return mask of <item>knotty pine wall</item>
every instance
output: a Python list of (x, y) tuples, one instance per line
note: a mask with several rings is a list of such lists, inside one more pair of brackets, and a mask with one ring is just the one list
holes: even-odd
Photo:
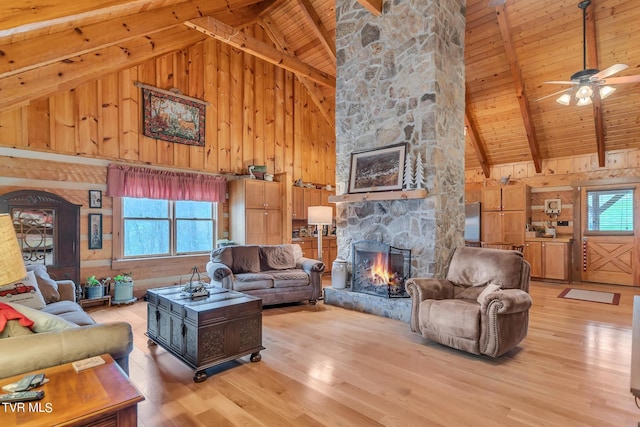
[[(152, 166), (175, 170), (222, 174), (231, 177), (246, 174), (249, 165), (267, 165), (267, 173), (302, 181), (335, 186), (335, 132), (293, 74), (211, 39), (193, 46), (65, 91), (22, 107), (0, 113), (0, 193), (23, 189), (39, 189), (52, 192), (81, 205), (81, 277), (113, 275), (123, 271), (134, 271), (137, 292), (152, 286), (172, 284), (193, 267), (193, 259), (180, 262), (115, 263), (112, 269), (111, 235), (112, 231), (112, 200), (105, 196), (107, 164), (113, 162)], [(206, 143), (204, 147), (189, 146), (152, 139), (142, 135), (140, 89), (133, 84), (137, 81), (164, 89), (176, 88), (186, 95), (207, 101), (210, 105), (206, 109)], [(87, 213), (103, 213), (103, 250), (87, 250)], [(88, 189), (103, 190), (103, 209), (88, 209)], [(220, 215), (219, 238), (229, 229), (229, 219)], [(259, 27), (254, 27), (254, 37), (265, 40), (265, 35)], [(198, 260), (198, 268), (203, 272), (208, 256)]]

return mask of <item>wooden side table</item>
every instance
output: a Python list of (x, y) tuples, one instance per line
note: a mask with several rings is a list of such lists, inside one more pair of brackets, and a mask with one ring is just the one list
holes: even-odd
[(102, 304), (106, 302), (108, 307), (112, 306), (111, 305), (111, 295), (107, 295), (99, 298), (89, 299), (82, 299), (77, 302), (83, 307), (97, 305), (95, 304), (100, 303)]
[[(49, 382), (32, 390), (43, 390), (45, 394), (44, 398), (38, 401), (25, 402), (18, 405), (0, 404), (0, 419), (3, 426), (26, 425), (32, 427), (45, 426), (79, 426), (87, 424), (105, 426), (137, 426), (137, 403), (145, 399), (110, 355), (106, 354), (101, 356), (106, 362), (105, 364), (76, 373), (71, 363), (32, 372), (31, 373), (44, 373)], [(25, 374), (0, 380), (0, 387), (20, 380)]]

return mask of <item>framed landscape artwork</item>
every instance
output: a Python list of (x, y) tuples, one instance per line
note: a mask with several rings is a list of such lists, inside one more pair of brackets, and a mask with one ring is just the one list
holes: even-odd
[(205, 146), (205, 110), (207, 102), (185, 96), (181, 94), (149, 87), (145, 85), (139, 84), (142, 89), (143, 99), (143, 134), (149, 137), (181, 144), (200, 146)]
[(382, 148), (352, 153), (351, 161), (348, 193), (359, 193), (381, 191), (385, 191), (402, 190), (403, 178), (407, 144), (403, 143)]

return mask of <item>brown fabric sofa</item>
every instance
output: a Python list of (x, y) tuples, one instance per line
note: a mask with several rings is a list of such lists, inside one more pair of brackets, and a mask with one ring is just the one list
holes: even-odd
[(426, 338), (451, 347), (472, 353), (498, 357), (518, 345), (527, 336), (529, 313), (532, 301), (528, 293), (530, 276), (530, 267), (519, 251), (466, 247), (458, 247), (451, 258), (447, 273), (446, 279), (411, 278), (407, 281), (406, 288), (412, 299), (411, 330), (420, 333)]
[(131, 325), (125, 322), (98, 324), (75, 302), (75, 283), (69, 280), (55, 281), (47, 273), (45, 265), (27, 266), (27, 270), (33, 270), (47, 306), (39, 310), (14, 304), (10, 305), (35, 322), (33, 330), (19, 325), (17, 320), (10, 320), (0, 334), (0, 378), (3, 378), (91, 357), (109, 353), (128, 375), (128, 357), (133, 348), (133, 337)]
[(326, 265), (320, 261), (311, 259), (302, 256), (302, 248), (296, 244), (283, 244), (281, 245), (247, 245), (227, 246), (213, 250), (206, 268), (212, 284), (221, 287), (249, 294), (261, 298), (263, 305), (270, 305), (308, 300), (311, 304), (315, 304), (322, 291), (321, 277)]

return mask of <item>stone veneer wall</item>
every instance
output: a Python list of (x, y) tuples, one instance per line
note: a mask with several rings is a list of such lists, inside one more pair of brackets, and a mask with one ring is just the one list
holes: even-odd
[(355, 0), (336, 0), (336, 31), (337, 71), (336, 108), (337, 194), (347, 193), (351, 152), (407, 142), (413, 159), (419, 152), (425, 161), (427, 199), (347, 203), (339, 203), (337, 207), (337, 238), (340, 257), (351, 261), (351, 242), (365, 239), (376, 240), (412, 250), (412, 277), (442, 277), (452, 248), (463, 243), (464, 223), (464, 131), (465, 88), (464, 67), (465, 0), (384, 0), (383, 15), (374, 17)]

